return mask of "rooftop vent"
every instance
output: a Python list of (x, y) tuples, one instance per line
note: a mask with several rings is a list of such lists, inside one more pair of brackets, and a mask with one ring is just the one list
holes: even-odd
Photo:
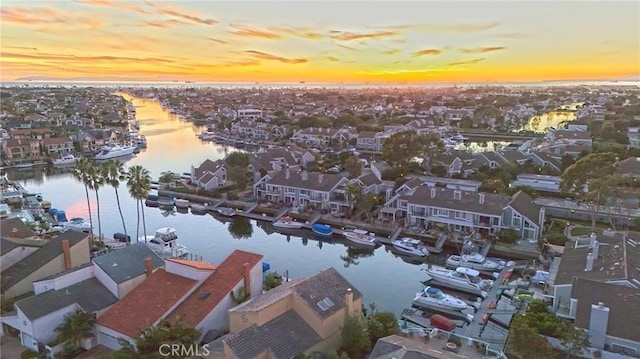
[(334, 302), (327, 297), (317, 303), (318, 306), (324, 311), (325, 311), (334, 306), (335, 304)]
[(204, 300), (206, 299), (210, 296), (211, 292), (210, 291), (206, 291), (206, 292), (201, 293), (199, 297), (200, 300)]

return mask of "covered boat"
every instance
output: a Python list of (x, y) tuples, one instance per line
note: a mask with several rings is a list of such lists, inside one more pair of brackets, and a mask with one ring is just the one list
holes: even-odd
[(456, 325), (453, 321), (446, 317), (442, 315), (438, 314), (435, 314), (430, 317), (430, 323), (433, 327), (446, 331), (450, 332), (456, 329)]
[(329, 236), (333, 234), (333, 229), (330, 225), (326, 224), (316, 223), (317, 224), (313, 224), (311, 230), (315, 233), (319, 235), (325, 236)]
[(289, 216), (283, 216), (277, 221), (273, 222), (273, 226), (279, 228), (298, 229), (302, 227), (304, 225), (300, 222), (297, 222), (296, 220)]

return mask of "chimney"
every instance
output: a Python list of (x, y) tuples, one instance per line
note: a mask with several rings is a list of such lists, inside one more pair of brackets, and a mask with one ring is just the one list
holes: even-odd
[(593, 254), (594, 259), (597, 259), (599, 254), (599, 243), (596, 239), (593, 244), (592, 252)]
[(453, 194), (453, 198), (456, 200), (460, 200), (461, 198), (461, 191), (457, 190), (455, 190)]
[(324, 176), (324, 174), (320, 173), (318, 176), (318, 182), (321, 183), (322, 183)]
[(431, 198), (435, 198), (436, 194), (436, 189), (435, 187), (431, 187)]
[(152, 274), (153, 270), (152, 259), (151, 257), (148, 257), (144, 259), (144, 263), (145, 267), (146, 277), (148, 277)]
[(480, 204), (484, 204), (485, 196), (485, 194), (483, 193), (479, 193), (479, 202)]
[(72, 268), (71, 258), (69, 242), (67, 239), (65, 239), (61, 241), (61, 243), (63, 252), (64, 268), (66, 270), (68, 270)]
[(592, 271), (593, 269), (594, 258), (592, 254), (590, 252), (587, 256), (586, 265), (585, 271)]
[(592, 347), (598, 349), (603, 350), (605, 345), (605, 341), (608, 323), (609, 312), (609, 308), (604, 306), (604, 304), (600, 301), (597, 305), (591, 305), (591, 312), (589, 326), (589, 340)]
[(301, 177), (302, 181), (306, 181), (308, 178), (308, 174), (306, 170), (303, 170), (301, 173)]
[(595, 232), (592, 232), (589, 237), (590, 242), (589, 243), (589, 247), (593, 247), (597, 237)]
[(285, 179), (287, 179), (287, 181), (290, 177), (290, 172), (289, 168), (286, 168), (285, 171)]
[(539, 224), (541, 229), (544, 225), (545, 218), (546, 214), (545, 211), (546, 213), (545, 207), (540, 207), (539, 214)]
[(11, 233), (12, 233), (12, 237), (15, 239), (17, 239), (19, 235), (19, 231), (18, 228), (13, 227)]
[(250, 296), (251, 294), (251, 271), (250, 264), (248, 263), (244, 263), (243, 266), (243, 275), (244, 285), (245, 295)]
[(352, 314), (353, 306), (353, 290), (350, 288), (348, 288), (345, 295), (345, 301), (346, 313), (347, 317), (351, 316), (353, 313)]

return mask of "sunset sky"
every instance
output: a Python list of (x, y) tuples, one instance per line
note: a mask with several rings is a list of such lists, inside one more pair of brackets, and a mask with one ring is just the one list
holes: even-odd
[(346, 83), (513, 82), (626, 78), (640, 75), (640, 2), (582, 1), (535, 1), (521, 2), (493, 1), (412, 1), (408, 2), (356, 1), (345, 2), (315, 1), (121, 1), (99, 0), (55, 1), (19, 1), (3, 0), (0, 13), (1, 44), (0, 73), (2, 81), (11, 81), (21, 77), (44, 76), (69, 79), (73, 78), (206, 81), (211, 82), (342, 82)]

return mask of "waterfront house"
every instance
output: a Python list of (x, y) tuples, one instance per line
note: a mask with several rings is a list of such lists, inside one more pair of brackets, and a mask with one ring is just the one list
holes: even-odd
[(212, 161), (207, 159), (198, 167), (191, 166), (190, 177), (191, 183), (207, 191), (212, 191), (220, 187), (224, 186), (227, 180), (227, 175), (226, 162), (223, 160)]
[(249, 163), (248, 170), (254, 174), (258, 174), (261, 178), (266, 173), (274, 171), (279, 171), (285, 168), (291, 168), (300, 164), (300, 159), (294, 158), (293, 153), (287, 148), (277, 147), (263, 150), (253, 153), (249, 157)]
[(73, 140), (79, 142), (81, 147), (84, 151), (91, 152), (95, 152), (101, 149), (105, 145), (117, 141), (117, 135), (115, 131), (109, 130), (99, 129), (94, 130), (88, 130), (82, 133)]
[(462, 159), (455, 155), (450, 153), (441, 153), (430, 158), (424, 163), (428, 163), (430, 169), (436, 166), (441, 166), (445, 168), (445, 175), (448, 177), (461, 173), (462, 169), (463, 163)]
[(168, 259), (165, 268), (147, 271), (147, 277), (143, 282), (110, 308), (98, 319), (96, 327), (99, 343), (112, 349), (118, 349), (122, 346), (117, 339), (127, 340), (134, 346), (139, 333), (150, 325), (156, 325), (162, 318), (174, 323), (180, 319), (185, 327), (199, 329), (202, 338), (215, 331), (223, 332), (229, 329), (229, 309), (237, 305), (233, 298), (241, 298), (244, 292), (250, 298), (261, 294), (263, 282), (262, 255), (236, 250), (218, 266), (202, 262)]
[(41, 156), (39, 141), (37, 139), (26, 138), (22, 139), (4, 139), (2, 142), (2, 150), (4, 154), (4, 159), (12, 161), (25, 161), (39, 159)]
[[(55, 354), (61, 350), (64, 343), (54, 345), (57, 334), (54, 329), (64, 322), (66, 316), (80, 310), (98, 317), (107, 308), (115, 303), (117, 299), (97, 278), (90, 278), (62, 288), (52, 289), (18, 301), (14, 305), (14, 312), (3, 315), (1, 322), (19, 331), (20, 344), (28, 348), (40, 352), (46, 352), (50, 355)], [(95, 337), (91, 336), (81, 343), (83, 348), (88, 349), (95, 345)]]
[(35, 128), (31, 129), (17, 129), (9, 131), (9, 135), (11, 139), (31, 139), (42, 140), (51, 137), (53, 131), (49, 128)]
[(32, 290), (32, 283), (46, 277), (72, 268), (89, 262), (89, 253), (88, 234), (82, 232), (70, 231), (62, 233), (50, 240), (43, 246), (6, 269), (2, 271), (1, 275), (3, 280), (3, 295), (7, 298), (13, 298), (26, 294)]
[(315, 172), (299, 171), (294, 171), (287, 168), (272, 174), (268, 174), (262, 178), (253, 186), (254, 190), (254, 194), (257, 198), (275, 203), (282, 203), (291, 205), (295, 208), (322, 209), (329, 210), (333, 213), (339, 213), (349, 206), (344, 192), (341, 188), (349, 182), (348, 178), (335, 174), (328, 174)]
[(52, 156), (62, 156), (66, 154), (72, 153), (74, 149), (73, 140), (69, 137), (50, 137), (42, 140), (42, 144), (46, 152), (47, 153)]
[(560, 184), (561, 180), (560, 176), (543, 175), (531, 174), (518, 174), (516, 180), (511, 181), (509, 185), (510, 188), (516, 188), (522, 186), (530, 187), (538, 191), (551, 192), (560, 192)]
[(307, 128), (296, 131), (290, 139), (290, 142), (295, 143), (300, 143), (317, 148), (337, 146), (342, 146), (348, 143), (351, 138), (354, 138), (358, 135), (353, 130), (346, 128), (315, 128)]
[(421, 185), (413, 189), (397, 194), (387, 201), (380, 212), (380, 216), (391, 216), (394, 221), (399, 217), (406, 217), (408, 224), (425, 228), (431, 225), (457, 232), (469, 233), (476, 232), (486, 237), (494, 236), (498, 231), (508, 228), (516, 230), (521, 238), (528, 240), (536, 240), (540, 238), (542, 226), (544, 219), (544, 209), (534, 203), (532, 199), (521, 190), (511, 197), (499, 194), (479, 192), (472, 192), (425, 185)]
[(599, 351), (620, 353), (636, 357), (640, 352), (640, 329), (637, 325), (640, 320), (640, 308), (638, 304), (640, 297), (640, 276), (637, 271), (631, 269), (640, 266), (640, 247), (634, 239), (612, 233), (600, 236), (593, 233), (588, 238), (577, 240), (574, 246), (565, 246), (562, 256), (554, 259), (550, 268), (549, 280), (545, 288), (546, 295), (552, 302), (552, 309), (558, 316), (574, 320), (576, 326), (589, 331), (590, 346)]
[(363, 297), (360, 291), (332, 267), (307, 278), (300, 278), (287, 282), (229, 310), (229, 334), (219, 339), (223, 344), (224, 357), (231, 359), (251, 359), (260, 357), (271, 358), (291, 358), (301, 353), (310, 354), (316, 351), (325, 352), (339, 348), (341, 328), (346, 318), (352, 315), (360, 315), (363, 304)]
[(475, 161), (480, 167), (485, 166), (491, 169), (495, 169), (499, 168), (508, 163), (508, 161), (502, 157), (501, 157), (494, 151), (489, 151), (485, 152), (480, 152), (473, 155), (475, 157), (476, 161)]

